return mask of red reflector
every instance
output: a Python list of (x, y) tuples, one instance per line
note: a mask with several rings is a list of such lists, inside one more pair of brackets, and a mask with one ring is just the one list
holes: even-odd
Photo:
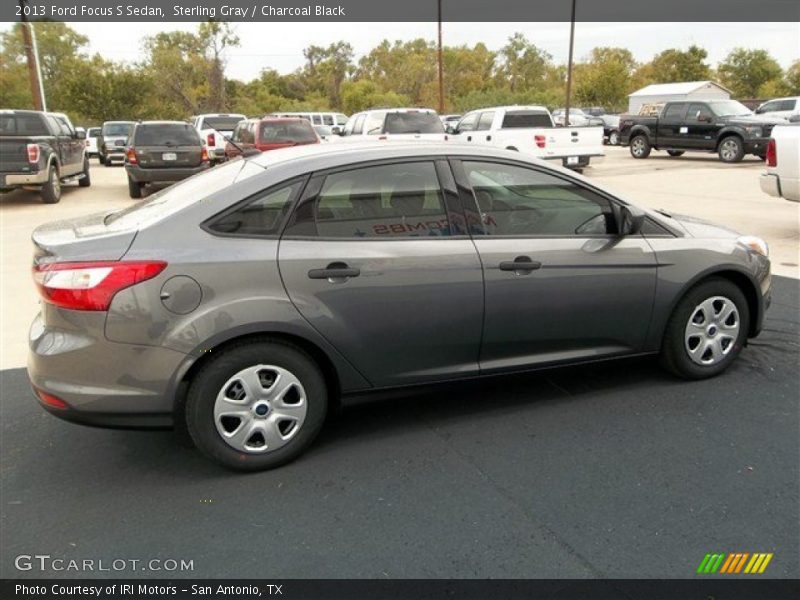
[(54, 408), (63, 410), (69, 408), (69, 405), (63, 400), (58, 397), (43, 391), (37, 388), (34, 388), (35, 393), (42, 403)]
[(209, 160), (209, 156), (206, 147), (202, 147), (201, 150), (201, 161), (204, 162), (208, 162)]
[(771, 138), (768, 143), (766, 157), (766, 163), (768, 167), (777, 167), (777, 157), (776, 140)]
[(126, 159), (129, 164), (137, 164), (138, 162), (138, 158), (136, 154), (135, 149), (131, 147), (127, 149), (126, 154)]
[(57, 263), (34, 266), (33, 274), (34, 280), (40, 294), (45, 302), (71, 310), (104, 311), (108, 309), (115, 294), (123, 289), (153, 278), (166, 268), (167, 263), (162, 261), (102, 261), (94, 262)]
[(33, 164), (38, 163), (39, 158), (40, 154), (40, 149), (38, 144), (34, 144), (30, 143), (32, 144), (27, 144), (27, 150), (28, 162)]
[(215, 137), (213, 133), (209, 133), (207, 137), (207, 145), (212, 147), (215, 146)]
[(546, 139), (544, 135), (534, 135), (536, 146), (539, 148), (545, 148), (546, 146)]

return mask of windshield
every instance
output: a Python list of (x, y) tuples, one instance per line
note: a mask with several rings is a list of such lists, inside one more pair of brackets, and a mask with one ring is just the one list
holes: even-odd
[(712, 102), (708, 104), (716, 116), (744, 116), (753, 115), (752, 111), (742, 104), (736, 101), (725, 101), (721, 102)]
[(131, 123), (107, 123), (103, 125), (102, 132), (103, 136), (111, 136), (122, 135), (127, 136), (130, 134), (133, 124)]
[(87, 136), (90, 137), (98, 137), (101, 133), (101, 129), (99, 128), (90, 128), (87, 132)]
[(221, 132), (225, 132), (229, 133), (233, 131), (237, 124), (241, 121), (245, 119), (245, 117), (241, 115), (227, 115), (229, 116), (204, 117), (202, 122), (201, 129), (211, 128)]
[(317, 140), (316, 134), (308, 121), (304, 120), (290, 121), (266, 122), (261, 124), (260, 135), (260, 143), (266, 144), (289, 143), (311, 143)]
[(264, 171), (263, 167), (246, 160), (233, 160), (172, 185), (149, 196), (146, 200), (127, 208), (111, 213), (105, 219), (105, 224), (112, 230), (123, 230), (138, 229), (148, 224), (158, 221), (218, 192), (237, 182), (242, 181)]
[(387, 113), (385, 123), (385, 133), (390, 134), (433, 134), (444, 133), (444, 128), (442, 122), (435, 113), (409, 112), (403, 112), (401, 113)]
[(173, 124), (147, 124), (139, 125), (136, 129), (133, 143), (137, 146), (176, 146), (183, 145), (200, 146), (201, 142), (197, 133), (190, 125), (182, 123), (177, 123)]

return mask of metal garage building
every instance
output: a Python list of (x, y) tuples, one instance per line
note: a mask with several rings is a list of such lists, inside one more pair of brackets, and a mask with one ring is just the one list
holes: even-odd
[(643, 104), (655, 104), (673, 101), (692, 100), (730, 99), (731, 91), (719, 84), (712, 81), (697, 81), (693, 82), (687, 82), (649, 85), (629, 95), (629, 114), (638, 114)]

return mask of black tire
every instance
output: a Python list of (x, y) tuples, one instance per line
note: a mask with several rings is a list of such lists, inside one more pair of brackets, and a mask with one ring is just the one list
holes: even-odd
[(90, 162), (88, 157), (84, 157), (83, 170), (83, 176), (78, 181), (79, 187), (90, 187), (91, 183), (90, 172)]
[(613, 130), (609, 133), (608, 140), (608, 144), (614, 146), (618, 146), (619, 144), (619, 131), (617, 130)]
[[(749, 309), (745, 296), (739, 287), (727, 279), (719, 278), (711, 278), (696, 285), (681, 299), (670, 318), (662, 341), (661, 356), (661, 363), (664, 368), (681, 378), (696, 380), (715, 376), (726, 370), (738, 356), (746, 342), (750, 320)], [(739, 328), (735, 340), (729, 342), (728, 349), (719, 362), (712, 364), (699, 364), (692, 359), (689, 353), (687, 337), (689, 322), (698, 307), (705, 301), (719, 297), (729, 300), (735, 305), (738, 315)], [(717, 335), (722, 331), (718, 326)], [(715, 325), (712, 320), (708, 326)]]
[(630, 140), (630, 152), (633, 157), (637, 159), (645, 159), (649, 157), (652, 149), (647, 136), (640, 134), (633, 136)]
[(685, 154), (685, 152), (680, 150), (667, 150), (667, 154), (672, 157), (679, 157)]
[(55, 165), (50, 165), (48, 181), (41, 187), (41, 195), (43, 203), (48, 204), (54, 204), (59, 202), (61, 198), (61, 188), (58, 169)]
[(112, 163), (110, 159), (106, 157), (105, 157), (101, 159), (101, 161), (105, 167), (111, 167), (112, 165)]
[(143, 184), (135, 181), (128, 176), (128, 182), (129, 194), (132, 199), (140, 199), (142, 196), (142, 190)]
[[(290, 462), (307, 449), (321, 430), (328, 410), (328, 399), (326, 383), (320, 370), (311, 357), (300, 348), (287, 342), (269, 339), (238, 344), (223, 350), (200, 369), (191, 382), (188, 390), (185, 411), (187, 429), (197, 448), (206, 456), (221, 465), (231, 469), (245, 471), (256, 471), (274, 468)], [(242, 451), (228, 444), (218, 431), (214, 419), (214, 408), (217, 396), (229, 380), (241, 371), (257, 365), (272, 365), (289, 371), (296, 377), (305, 391), (306, 413), (301, 426), (288, 442), (274, 450), (261, 453)]]
[(722, 139), (718, 147), (718, 154), (721, 161), (729, 164), (741, 162), (744, 156), (744, 147), (741, 138), (735, 135), (729, 135)]

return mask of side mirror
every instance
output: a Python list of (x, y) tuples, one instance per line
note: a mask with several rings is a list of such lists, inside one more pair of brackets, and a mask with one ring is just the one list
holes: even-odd
[(623, 205), (620, 209), (620, 220), (619, 227), (620, 235), (625, 236), (638, 234), (642, 229), (647, 215), (637, 207), (630, 205)]
[(343, 127), (339, 126), (332, 126), (330, 129), (330, 135), (337, 135), (341, 136), (343, 133)]
[(74, 135), (75, 139), (83, 140), (86, 139), (86, 133), (85, 129), (81, 127), (76, 127)]
[(445, 131), (447, 134), (456, 135), (458, 132), (457, 126), (452, 124), (453, 123), (446, 123), (444, 127)]

